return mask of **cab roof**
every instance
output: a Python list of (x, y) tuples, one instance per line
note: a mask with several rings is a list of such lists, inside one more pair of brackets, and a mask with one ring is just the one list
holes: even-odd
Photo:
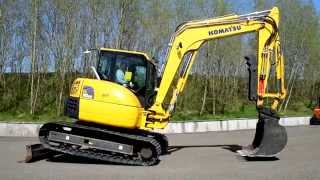
[(149, 57), (146, 53), (137, 51), (133, 51), (120, 49), (104, 48), (100, 48), (100, 51), (106, 51), (119, 52), (131, 54), (141, 55), (145, 57), (147, 60), (153, 64), (155, 63), (149, 58)]

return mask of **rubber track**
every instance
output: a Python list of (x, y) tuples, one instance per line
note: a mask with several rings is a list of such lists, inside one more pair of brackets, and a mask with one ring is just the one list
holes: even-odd
[[(158, 157), (162, 154), (161, 145), (158, 141), (144, 133), (140, 134), (132, 134), (114, 131), (109, 129), (93, 127), (76, 124), (70, 123), (64, 123), (58, 122), (60, 123), (48, 123), (43, 126), (40, 130), (39, 135), (40, 142), (44, 145), (44, 147), (55, 151), (71, 155), (77, 156), (103, 161), (119, 164), (133, 165), (140, 166), (149, 166), (157, 164), (159, 161)], [(98, 131), (102, 133), (115, 135), (118, 136), (136, 141), (140, 141), (144, 143), (148, 143), (152, 145), (156, 151), (156, 155), (153, 157), (146, 160), (134, 155), (132, 156), (119, 153), (104, 151), (100, 151), (98, 152), (91, 149), (76, 149), (69, 146), (63, 146), (61, 145), (57, 147), (50, 145), (46, 135), (50, 134), (49, 133), (50, 129), (45, 128), (49, 126), (65, 126), (73, 128), (83, 128), (90, 131)], [(45, 134), (45, 137), (40, 135)], [(149, 133), (152, 135), (153, 133)]]

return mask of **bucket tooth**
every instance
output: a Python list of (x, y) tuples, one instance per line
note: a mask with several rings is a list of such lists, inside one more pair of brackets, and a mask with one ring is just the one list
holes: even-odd
[(271, 110), (267, 108), (259, 109), (259, 119), (256, 126), (256, 131), (254, 139), (251, 145), (244, 147), (237, 152), (242, 156), (251, 157), (273, 157), (281, 151), (286, 146), (287, 142), (287, 134), (285, 128), (279, 124), (279, 117)]

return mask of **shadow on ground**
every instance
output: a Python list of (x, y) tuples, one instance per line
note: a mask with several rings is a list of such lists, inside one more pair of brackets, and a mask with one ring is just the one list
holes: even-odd
[[(231, 152), (236, 153), (237, 153), (237, 151), (242, 149), (242, 146), (236, 144), (232, 144), (228, 145), (225, 144), (221, 145), (197, 145), (179, 146), (169, 146), (167, 155), (173, 153), (182, 149), (189, 148), (206, 148), (211, 147), (216, 148), (216, 147), (231, 151)], [(254, 161), (275, 161), (280, 159), (276, 157), (243, 157), (239, 155), (239, 160)]]
[(168, 154), (170, 154), (174, 152), (178, 151), (182, 149), (189, 148), (199, 148), (216, 147), (222, 147), (220, 148), (228, 150), (235, 153), (237, 152), (237, 151), (242, 149), (242, 146), (233, 144), (231, 145), (227, 145), (223, 144), (225, 145), (196, 145), (180, 146), (169, 146), (168, 150)]

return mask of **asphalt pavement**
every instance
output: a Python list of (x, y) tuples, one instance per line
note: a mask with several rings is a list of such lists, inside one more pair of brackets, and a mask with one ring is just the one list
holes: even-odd
[(215, 179), (222, 180), (226, 179), (249, 180), (305, 180), (320, 180), (320, 126), (301, 126), (287, 128), (288, 134), (288, 144), (284, 150), (275, 158), (261, 160), (248, 161), (237, 155), (234, 151), (241, 145), (249, 144), (253, 140), (254, 130), (248, 130), (225, 132), (212, 132), (196, 134), (169, 134), (170, 154), (161, 157), (161, 161), (158, 165), (150, 167), (140, 167), (108, 164), (67, 156), (62, 156), (47, 160), (43, 160), (32, 163), (21, 163), (19, 161), (24, 159), (25, 151), (25, 145), (38, 142), (36, 138), (8, 137), (0, 137), (0, 180), (12, 180), (19, 179), (23, 180), (32, 179), (61, 180), (60, 179), (94, 180), (107, 179), (134, 179), (141, 180), (164, 179)]

